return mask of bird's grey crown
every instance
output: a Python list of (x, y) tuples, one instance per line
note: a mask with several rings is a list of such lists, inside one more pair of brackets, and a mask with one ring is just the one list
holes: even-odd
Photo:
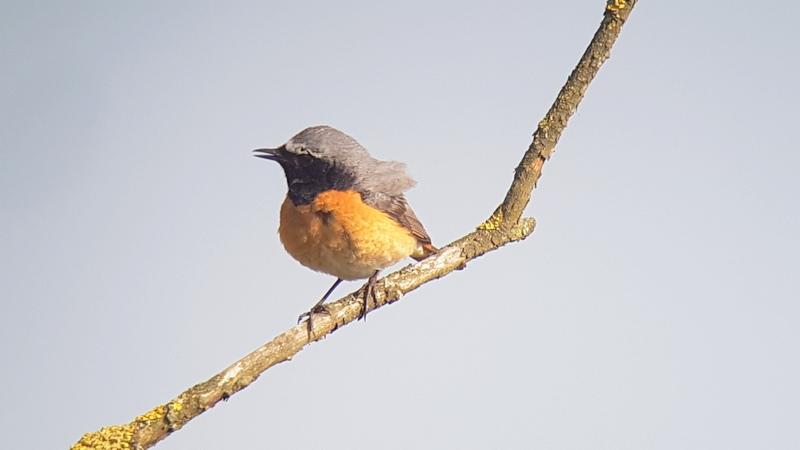
[(307, 154), (327, 161), (354, 176), (354, 183), (359, 191), (366, 192), (371, 192), (375, 191), (389, 195), (399, 195), (415, 185), (415, 181), (405, 172), (405, 164), (395, 161), (382, 161), (374, 158), (352, 137), (330, 126), (322, 125), (307, 128), (290, 139), (284, 146), (287, 152), (298, 155)]

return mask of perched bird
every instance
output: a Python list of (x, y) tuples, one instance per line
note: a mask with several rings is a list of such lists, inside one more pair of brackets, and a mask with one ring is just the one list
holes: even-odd
[(408, 257), (420, 260), (437, 251), (425, 229), (410, 207), (403, 193), (414, 185), (415, 181), (405, 173), (405, 164), (393, 161), (382, 161), (371, 157), (365, 148), (349, 135), (329, 126), (315, 126), (303, 130), (280, 147), (254, 150), (255, 156), (278, 162), (284, 171), (289, 190), (280, 210), (279, 237), (287, 252), (304, 266), (335, 276), (336, 281), (313, 307), (298, 318), (298, 322), (308, 316), (310, 332), (313, 313), (327, 312), (322, 304), (342, 281), (368, 278), (364, 291), (364, 305), (360, 317), (366, 318), (369, 296), (374, 294), (374, 285), (380, 270)]

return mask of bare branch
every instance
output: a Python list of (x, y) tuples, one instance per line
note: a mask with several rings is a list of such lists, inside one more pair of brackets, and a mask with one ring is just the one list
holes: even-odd
[[(569, 119), (576, 110), (589, 85), (603, 63), (609, 56), (611, 49), (637, 0), (609, 0), (600, 27), (546, 115), (539, 123), (532, 142), (515, 171), (515, 176), (504, 200), (490, 217), (475, 230), (445, 247), (437, 254), (417, 264), (405, 267), (381, 279), (375, 290), (375, 308), (397, 301), (405, 294), (430, 281), (442, 277), (455, 270), (464, 268), (467, 262), (508, 243), (524, 239), (533, 232), (535, 220), (521, 217), (539, 178), (545, 161), (550, 157)], [(216, 404), (248, 386), (270, 367), (290, 359), (308, 344), (357, 319), (361, 311), (363, 291), (359, 290), (329, 304), (330, 315), (316, 315), (310, 339), (305, 322), (279, 335), (205, 382), (195, 385), (164, 405), (160, 405), (125, 425), (106, 427), (96, 432), (86, 434), (72, 446), (72, 450), (141, 449), (149, 448)]]

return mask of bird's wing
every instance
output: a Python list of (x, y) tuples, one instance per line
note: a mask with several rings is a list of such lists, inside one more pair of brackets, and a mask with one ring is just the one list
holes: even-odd
[(380, 193), (368, 193), (362, 194), (364, 202), (371, 206), (384, 212), (395, 220), (409, 231), (424, 247), (429, 246), (432, 252), (436, 250), (431, 244), (431, 239), (424, 227), (416, 216), (403, 195), (388, 195)]

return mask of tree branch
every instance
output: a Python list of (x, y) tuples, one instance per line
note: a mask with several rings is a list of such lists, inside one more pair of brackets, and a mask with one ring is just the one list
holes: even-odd
[[(440, 252), (417, 264), (405, 267), (379, 280), (375, 290), (375, 309), (397, 301), (405, 294), (430, 281), (442, 277), (455, 270), (464, 268), (467, 262), (508, 243), (523, 240), (533, 232), (535, 221), (531, 218), (521, 218), (539, 178), (545, 161), (551, 156), (558, 140), (600, 67), (609, 56), (611, 49), (637, 0), (609, 0), (600, 27), (546, 115), (539, 123), (532, 142), (516, 169), (514, 178), (504, 200), (489, 218), (470, 233), (443, 248)], [(279, 335), (205, 382), (195, 385), (164, 405), (160, 405), (125, 425), (105, 427), (96, 432), (86, 434), (72, 446), (72, 450), (143, 449), (149, 448), (216, 404), (248, 386), (270, 367), (290, 359), (312, 341), (320, 339), (356, 319), (361, 314), (363, 293), (359, 290), (327, 305), (330, 315), (316, 315), (310, 335), (304, 322)]]

